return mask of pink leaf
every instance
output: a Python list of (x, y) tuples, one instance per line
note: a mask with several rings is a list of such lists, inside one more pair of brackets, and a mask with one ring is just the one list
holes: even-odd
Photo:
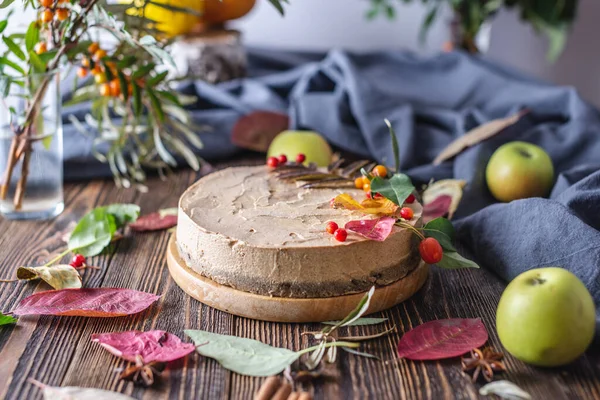
[(22, 300), (12, 314), (17, 315), (46, 315), (100, 317), (115, 317), (135, 314), (146, 309), (160, 297), (156, 295), (129, 289), (110, 288), (66, 289), (36, 293)]
[(389, 217), (384, 217), (377, 219), (368, 219), (348, 221), (345, 225), (345, 229), (359, 234), (372, 240), (383, 241), (387, 238), (392, 231), (396, 219)]
[(488, 340), (488, 333), (480, 318), (475, 319), (448, 319), (431, 321), (420, 325), (404, 334), (398, 345), (398, 353), (401, 358), (405, 358), (413, 360), (434, 360), (455, 357), (459, 356), (475, 348), (482, 346)]
[(169, 214), (170, 215), (162, 215), (157, 212), (149, 214), (140, 217), (134, 222), (128, 225), (133, 230), (139, 232), (155, 231), (167, 229), (171, 228), (177, 225), (177, 216)]
[(268, 111), (255, 111), (238, 119), (232, 130), (231, 141), (237, 146), (248, 149), (261, 152), (266, 152), (272, 140), (280, 133), (288, 129), (289, 123), (289, 117), (285, 114)]
[(423, 219), (425, 223), (426, 223), (436, 218), (445, 216), (448, 212), (452, 203), (452, 197), (448, 195), (440, 195), (431, 202), (423, 206)]
[(182, 343), (180, 339), (176, 336), (167, 332), (159, 330), (154, 330), (147, 332), (133, 331), (98, 334), (92, 335), (92, 341), (97, 342), (111, 353), (128, 361), (135, 362), (138, 355), (142, 357), (142, 359), (145, 364), (152, 362), (168, 362), (176, 360), (187, 355), (195, 350), (194, 344), (188, 343)]

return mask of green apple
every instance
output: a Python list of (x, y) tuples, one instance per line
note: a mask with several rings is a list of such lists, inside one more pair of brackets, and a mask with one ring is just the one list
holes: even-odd
[(317, 133), (312, 131), (284, 131), (275, 137), (270, 145), (267, 153), (267, 157), (276, 156), (283, 154), (291, 161), (295, 160), (297, 155), (300, 153), (305, 154), (307, 163), (313, 162), (322, 167), (328, 166), (331, 162), (332, 154), (331, 148), (325, 139)]
[(519, 275), (508, 285), (501, 297), (496, 314), (496, 325), (499, 339), (508, 352), (520, 360), (535, 365), (549, 367), (567, 364), (579, 357), (587, 348), (593, 339), (595, 328), (595, 307), (592, 297), (582, 282), (573, 273), (561, 268), (549, 267), (530, 270)]
[(490, 159), (486, 169), (486, 176), (487, 184), (492, 194), (497, 200), (505, 202), (531, 197), (543, 197), (548, 195), (553, 185), (554, 179), (554, 170), (551, 158), (542, 148), (533, 144), (519, 141), (515, 141), (503, 145), (496, 150)]

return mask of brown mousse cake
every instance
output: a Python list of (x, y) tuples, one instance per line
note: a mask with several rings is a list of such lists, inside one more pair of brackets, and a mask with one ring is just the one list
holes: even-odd
[[(326, 223), (333, 220), (342, 228), (348, 221), (369, 218), (360, 212), (330, 208), (330, 200), (341, 193), (349, 193), (356, 199), (364, 199), (365, 192), (355, 189), (306, 189), (295, 183), (290, 183), (276, 178), (266, 166), (227, 168), (205, 176), (190, 187), (182, 196), (179, 204), (177, 234), (178, 249), (187, 266), (199, 274), (216, 282), (239, 290), (268, 296), (302, 298), (322, 298), (367, 291), (372, 285), (388, 285), (406, 276), (419, 265), (420, 259), (415, 236), (411, 231), (395, 226), (386, 241), (373, 241), (350, 231), (346, 242), (338, 242), (325, 229)], [(414, 216), (410, 224), (421, 227), (421, 205), (415, 202), (409, 206), (414, 209)]]

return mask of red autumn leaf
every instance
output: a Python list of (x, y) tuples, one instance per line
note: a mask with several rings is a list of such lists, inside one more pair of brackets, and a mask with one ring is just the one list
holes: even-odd
[(285, 114), (268, 111), (255, 111), (238, 119), (232, 130), (232, 134), (231, 139), (233, 144), (240, 147), (261, 152), (266, 152), (272, 140), (280, 133), (289, 128), (289, 117)]
[(459, 356), (475, 348), (482, 346), (488, 339), (488, 333), (480, 318), (475, 319), (448, 319), (431, 321), (420, 325), (404, 334), (398, 345), (398, 353), (401, 358), (405, 358), (413, 360), (434, 360), (455, 357)]
[(92, 341), (97, 342), (112, 354), (125, 360), (132, 362), (136, 362), (137, 356), (141, 356), (144, 364), (155, 362), (168, 362), (176, 360), (187, 355), (195, 350), (194, 344), (188, 343), (182, 343), (179, 337), (161, 330), (154, 330), (146, 332), (133, 331), (98, 334), (92, 335)]
[(423, 206), (423, 219), (425, 223), (426, 223), (436, 218), (445, 216), (448, 212), (451, 204), (452, 204), (452, 197), (448, 195), (440, 195), (431, 202)]
[(146, 309), (161, 296), (129, 289), (111, 288), (85, 288), (83, 289), (66, 289), (36, 293), (22, 300), (13, 312), (14, 315), (46, 315), (100, 317), (115, 317), (135, 314)]
[(372, 240), (379, 241), (384, 241), (392, 231), (396, 219), (389, 217), (384, 217), (377, 219), (368, 219), (348, 221), (345, 225), (345, 229), (359, 234)]
[(155, 231), (168, 229), (173, 227), (177, 225), (177, 215), (162, 215), (158, 212), (153, 213), (149, 214), (139, 217), (135, 222), (129, 224), (129, 227), (133, 230), (139, 232)]

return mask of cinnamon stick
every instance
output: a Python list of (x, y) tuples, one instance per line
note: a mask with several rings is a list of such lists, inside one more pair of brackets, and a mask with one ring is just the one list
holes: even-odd
[(276, 376), (272, 376), (267, 378), (262, 385), (257, 393), (254, 398), (256, 400), (270, 400), (276, 392), (281, 385), (281, 380)]

